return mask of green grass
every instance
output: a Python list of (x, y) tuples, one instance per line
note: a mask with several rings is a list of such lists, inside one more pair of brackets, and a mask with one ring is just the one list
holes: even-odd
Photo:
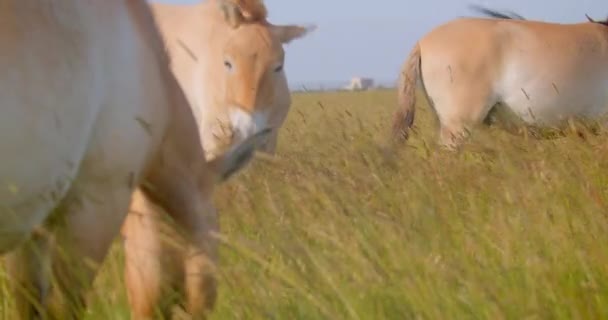
[[(417, 133), (395, 155), (385, 149), (396, 99), (394, 91), (355, 92), (296, 94), (292, 111), (282, 131), (277, 159), (260, 159), (218, 189), (216, 196), (224, 239), (221, 250), (219, 299), (212, 319), (608, 319), (608, 301), (608, 133), (579, 135), (570, 133), (555, 139), (535, 139), (490, 127), (477, 130), (460, 153), (444, 152), (436, 146), (436, 123), (428, 106), (419, 105), (416, 121)], [(96, 298), (88, 319), (128, 319), (128, 309), (122, 284), (121, 249), (116, 245), (95, 285)], [(11, 306), (0, 271), (0, 317), (6, 320)]]

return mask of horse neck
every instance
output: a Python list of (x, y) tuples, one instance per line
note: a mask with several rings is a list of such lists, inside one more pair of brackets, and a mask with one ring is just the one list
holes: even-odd
[(198, 126), (193, 112), (184, 92), (174, 76), (171, 74), (169, 79), (170, 97), (170, 116), (163, 148), (169, 148), (184, 164), (193, 165), (199, 163), (201, 159), (204, 159), (204, 154), (198, 132)]
[(169, 117), (166, 131), (156, 156), (146, 171), (145, 177), (141, 187), (151, 200), (171, 214), (182, 214), (189, 215), (197, 213), (202, 204), (201, 194), (207, 190), (206, 184), (202, 185), (200, 179), (204, 165), (204, 156), (201, 144), (198, 138), (197, 126), (186, 99), (174, 78), (170, 78), (168, 88)]

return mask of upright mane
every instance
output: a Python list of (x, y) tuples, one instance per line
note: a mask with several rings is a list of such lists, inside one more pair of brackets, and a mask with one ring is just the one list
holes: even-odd
[(516, 13), (510, 11), (505, 13), (494, 10), (478, 5), (469, 5), (469, 8), (477, 12), (490, 17), (499, 19), (522, 20), (526, 20), (524, 17)]
[(255, 23), (260, 22), (265, 23), (267, 16), (267, 10), (262, 0), (215, 0), (221, 12), (223, 12), (226, 22), (234, 28), (236, 28), (243, 23)]
[(236, 14), (238, 14), (243, 21), (250, 22), (256, 22), (265, 21), (267, 17), (267, 9), (265, 5), (262, 0), (219, 0), (221, 6), (225, 8), (229, 8), (237, 11)]
[(604, 20), (595, 20), (591, 18), (590, 18), (588, 14), (585, 14), (586, 17), (589, 22), (594, 23), (600, 24), (606, 26), (608, 26), (608, 18), (607, 18)]
[[(526, 20), (524, 17), (516, 13), (510, 11), (508, 12), (501, 12), (494, 10), (478, 5), (469, 5), (470, 9), (477, 12), (490, 17), (499, 19), (522, 20)], [(608, 27), (608, 17), (604, 20), (596, 20), (592, 19), (589, 15), (585, 14), (585, 16), (589, 22), (594, 23), (600, 24)]]
[(250, 21), (263, 21), (267, 19), (267, 9), (265, 5), (262, 0), (237, 0), (238, 5), (245, 18)]

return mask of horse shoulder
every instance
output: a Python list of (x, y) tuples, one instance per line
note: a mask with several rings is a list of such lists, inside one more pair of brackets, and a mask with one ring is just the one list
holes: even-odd
[(137, 16), (133, 22), (132, 17), (125, 13), (108, 31), (122, 36), (111, 38), (111, 49), (103, 59), (106, 66), (113, 65), (106, 74), (103, 111), (100, 115), (95, 129), (96, 139), (94, 139), (95, 145), (91, 146), (93, 153), (106, 153), (112, 149), (111, 156), (98, 154), (100, 159), (106, 159), (120, 168), (112, 168), (114, 173), (122, 170), (139, 171), (149, 155), (159, 143), (169, 121), (169, 108), (174, 106), (169, 104), (171, 86), (169, 84), (171, 74), (164, 55), (161, 39), (157, 39), (158, 34), (151, 33), (154, 26), (148, 23), (145, 16)]

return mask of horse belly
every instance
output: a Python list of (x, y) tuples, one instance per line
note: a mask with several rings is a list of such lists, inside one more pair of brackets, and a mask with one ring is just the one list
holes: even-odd
[(60, 27), (32, 34), (36, 35), (7, 44), (0, 58), (0, 103), (1, 107), (0, 128), (0, 153), (2, 160), (0, 167), (0, 243), (0, 252), (12, 247), (21, 237), (43, 221), (66, 193), (75, 177), (88, 143), (91, 131), (100, 107), (99, 85), (93, 67), (94, 53), (89, 50), (87, 39), (83, 39), (78, 32), (73, 33)]
[(608, 105), (607, 89), (608, 85), (608, 72), (602, 68), (593, 67), (583, 62), (576, 66), (564, 64), (559, 67), (544, 67), (537, 63), (530, 62), (525, 65), (521, 63), (512, 65), (507, 71), (498, 87), (498, 92), (502, 102), (528, 124), (547, 125), (557, 125), (570, 117), (595, 117), (606, 113)]
[(523, 86), (518, 89), (513, 88), (509, 91), (510, 93), (503, 96), (503, 100), (504, 104), (528, 124), (551, 125), (556, 125), (565, 120), (571, 117), (593, 117), (598, 116), (606, 112), (607, 102), (606, 97), (602, 92), (588, 88), (585, 90), (578, 90), (576, 85), (571, 87), (566, 86), (560, 91), (552, 84), (549, 85)]

